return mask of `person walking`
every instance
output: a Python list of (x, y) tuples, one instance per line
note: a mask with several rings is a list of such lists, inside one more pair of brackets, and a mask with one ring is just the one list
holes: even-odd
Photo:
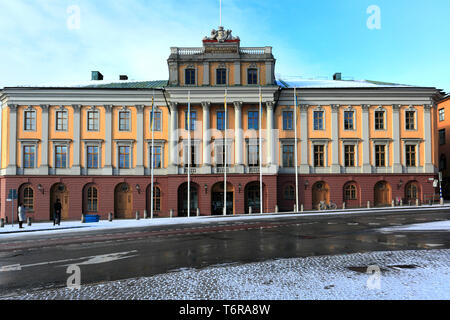
[(60, 223), (62, 207), (60, 200), (61, 199), (57, 199), (54, 205), (54, 225), (56, 224), (60, 225)]
[(18, 209), (18, 218), (19, 228), (23, 228), (22, 224), (23, 224), (24, 221), (26, 221), (26, 209), (22, 202), (21, 204), (20, 202)]

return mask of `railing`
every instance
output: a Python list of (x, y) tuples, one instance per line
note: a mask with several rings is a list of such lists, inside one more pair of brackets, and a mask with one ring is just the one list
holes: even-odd
[(239, 49), (241, 54), (262, 55), (268, 53), (270, 54), (272, 51), (270, 47), (243, 47)]
[(230, 168), (228, 167), (216, 167), (215, 170), (216, 168), (216, 173), (223, 173), (227, 172), (228, 173), (230, 172)]
[(179, 55), (192, 55), (203, 54), (204, 52), (204, 48), (202, 47), (193, 47), (189, 48), (188, 47), (184, 48), (172, 48), (176, 50), (176, 52), (173, 52)]
[[(181, 55), (197, 55), (204, 54), (205, 52), (205, 48), (203, 47), (184, 47), (180, 48), (176, 47), (172, 47), (170, 51), (174, 54)], [(240, 54), (258, 55), (271, 54), (272, 52), (272, 48), (270, 47), (244, 47), (240, 48)]]
[(248, 172), (251, 173), (259, 173), (260, 171), (260, 167), (248, 167)]
[[(189, 174), (196, 174), (197, 170), (197, 168), (190, 168), (189, 172), (191, 173)], [(184, 168), (184, 174), (187, 174), (188, 172), (188, 168)]]

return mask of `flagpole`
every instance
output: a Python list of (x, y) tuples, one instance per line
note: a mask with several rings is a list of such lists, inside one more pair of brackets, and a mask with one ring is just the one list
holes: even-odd
[(188, 91), (188, 114), (187, 118), (188, 128), (188, 150), (187, 155), (188, 159), (188, 197), (187, 201), (188, 211), (188, 217), (190, 217), (190, 171), (191, 151), (191, 133), (190, 112), (190, 91)]
[(295, 172), (296, 190), (295, 188), (296, 194), (296, 210), (298, 213), (299, 209), (299, 204), (298, 183), (298, 156), (297, 127), (297, 106), (298, 104), (296, 91), (296, 87), (294, 87), (294, 97), (295, 95), (294, 104), (294, 126), (295, 138), (294, 142), (295, 158), (295, 165), (294, 163), (295, 168)]
[(260, 212), (262, 215), (263, 211), (263, 194), (262, 173), (262, 98), (261, 87), (259, 87), (259, 94), (260, 98), (259, 105), (260, 112), (259, 113), (259, 140), (259, 151), (260, 175)]
[(154, 91), (153, 89), (152, 104), (152, 112), (151, 131), (152, 136), (151, 153), (151, 219), (153, 219), (154, 213), (154, 205), (153, 201), (154, 195), (154, 156), (155, 158), (154, 151)]
[(225, 131), (224, 140), (224, 190), (224, 207), (223, 215), (226, 216), (227, 202), (226, 204), (227, 198), (227, 146), (226, 142), (227, 136), (227, 89), (225, 89), (224, 106), (225, 111), (224, 112), (224, 133)]

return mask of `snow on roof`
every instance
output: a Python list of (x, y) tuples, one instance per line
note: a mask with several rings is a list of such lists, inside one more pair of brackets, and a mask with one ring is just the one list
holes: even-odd
[(309, 79), (291, 80), (287, 80), (277, 79), (276, 81), (278, 85), (284, 88), (343, 88), (361, 88), (394, 87), (412, 87), (408, 85), (390, 83), (373, 81), (365, 80), (323, 80)]
[(89, 81), (70, 83), (51, 83), (35, 85), (19, 85), (14, 88), (78, 88), (82, 89), (87, 88), (97, 88), (130, 89), (160, 89), (166, 86), (168, 82), (167, 80), (146, 81), (128, 80), (115, 81), (107, 80), (101, 80), (99, 81)]

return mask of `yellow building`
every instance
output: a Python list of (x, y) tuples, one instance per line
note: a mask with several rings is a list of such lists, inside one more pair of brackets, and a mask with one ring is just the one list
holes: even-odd
[[(1, 217), (5, 218), (12, 207), (6, 200), (10, 189), (19, 190), (19, 197), (35, 220), (48, 220), (52, 215), (54, 201), (59, 198), (63, 204), (63, 219), (79, 219), (81, 213), (98, 213), (104, 217), (111, 211), (119, 218), (132, 217), (135, 211), (150, 211), (150, 175), (153, 161), (155, 180), (153, 205), (157, 216), (187, 215), (187, 172), (191, 175), (191, 213), (206, 215), (222, 213), (224, 193), (224, 173), (227, 174), (227, 214), (238, 214), (260, 211), (260, 173), (263, 181), (263, 211), (293, 211), (296, 193), (295, 171), (299, 173), (298, 188), (299, 202), (306, 209), (316, 208), (320, 201), (332, 201), (341, 206), (390, 205), (393, 200), (424, 201), (435, 192), (430, 179), (435, 177), (438, 161), (437, 118), (436, 103), (443, 95), (437, 88), (419, 87), (369, 81), (344, 81), (336, 73), (333, 80), (311, 80), (285, 81), (275, 78), (275, 60), (271, 47), (247, 48), (240, 46), (240, 40), (221, 27), (203, 40), (203, 46), (196, 48), (172, 48), (168, 61), (169, 81), (103, 83), (99, 80), (83, 87), (21, 87), (5, 88), (0, 92), (1, 104)], [(154, 144), (153, 158), (151, 154), (152, 140)]]

